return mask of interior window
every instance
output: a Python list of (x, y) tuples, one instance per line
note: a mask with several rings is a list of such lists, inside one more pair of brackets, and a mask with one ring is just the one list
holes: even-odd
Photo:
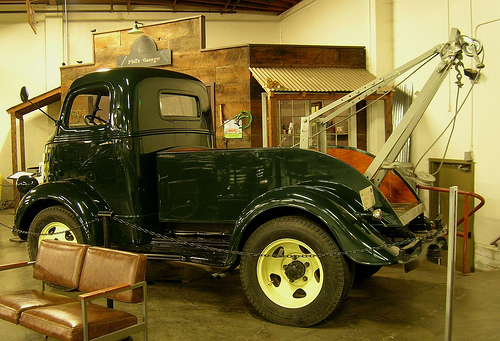
[(109, 122), (110, 110), (110, 91), (105, 87), (101, 88), (91, 89), (78, 94), (73, 100), (71, 107), (71, 113), (68, 122), (69, 127), (76, 127), (105, 125)]
[(198, 117), (198, 108), (197, 101), (196, 97), (183, 95), (161, 93), (159, 98), (160, 104), (160, 111), (162, 118), (177, 116), (186, 117)]
[[(312, 102), (309, 100), (277, 100), (277, 114), (279, 130), (278, 129), (279, 146), (283, 147), (296, 145), (300, 143), (300, 138), (301, 118), (309, 115), (319, 110), (323, 107), (333, 102), (333, 100), (327, 100)], [(328, 122), (328, 128), (326, 132), (328, 146), (349, 146), (349, 141), (348, 134), (354, 130), (354, 127), (350, 127), (349, 119), (350, 112), (346, 111)], [(319, 132), (319, 125), (312, 124), (312, 134), (315, 135)], [(313, 145), (318, 145), (318, 137), (316, 136), (309, 142)], [(331, 111), (326, 113), (327, 116)]]

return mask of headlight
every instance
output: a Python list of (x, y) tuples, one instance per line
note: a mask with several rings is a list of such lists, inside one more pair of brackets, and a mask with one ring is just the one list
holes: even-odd
[(372, 215), (373, 219), (378, 220), (376, 221), (381, 221), (383, 217), (383, 213), (381, 209), (376, 209), (372, 211)]
[(26, 175), (24, 175), (18, 178), (16, 185), (17, 189), (22, 195), (24, 195), (39, 184), (37, 180), (33, 177)]

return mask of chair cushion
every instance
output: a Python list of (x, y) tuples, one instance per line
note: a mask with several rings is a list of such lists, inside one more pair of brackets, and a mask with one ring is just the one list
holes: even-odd
[(36, 279), (74, 289), (78, 287), (83, 263), (89, 245), (66, 242), (51, 240), (43, 240), (40, 245), (34, 267), (33, 276)]
[[(122, 284), (134, 284), (145, 280), (145, 276), (147, 259), (146, 255), (122, 251), (114, 250), (98, 247), (90, 247), (87, 252), (82, 270), (81, 278), (79, 286), (79, 290), (83, 292), (88, 292), (97, 290)], [(138, 303), (142, 301), (142, 289), (136, 289), (123, 292), (110, 296), (111, 299), (127, 302)]]
[[(22, 313), (19, 322), (20, 325), (53, 338), (70, 341), (83, 339), (83, 326), (80, 302), (74, 302), (55, 306), (51, 306), (28, 310)], [(88, 313), (89, 335), (90, 340), (91, 339), (137, 324), (137, 316), (125, 312), (94, 304), (88, 304)]]
[(62, 295), (40, 290), (23, 290), (25, 291), (20, 291), (4, 293), (0, 293), (0, 318), (10, 322), (18, 324), (21, 313), (27, 310), (47, 306), (75, 302), (79, 302), (76, 299)]

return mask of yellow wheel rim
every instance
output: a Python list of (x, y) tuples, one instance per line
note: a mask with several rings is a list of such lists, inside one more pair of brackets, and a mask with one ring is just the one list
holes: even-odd
[(305, 307), (316, 299), (320, 292), (323, 285), (323, 268), (319, 257), (309, 257), (315, 253), (308, 245), (298, 240), (287, 238), (274, 241), (265, 247), (262, 253), (265, 257), (259, 257), (257, 264), (257, 276), (258, 282), (265, 295), (273, 302), (282, 307), (295, 309)]
[(40, 245), (41, 241), (46, 239), (53, 240), (57, 240), (69, 242), (77, 243), (76, 237), (73, 231), (66, 225), (60, 222), (53, 222), (46, 225), (42, 230), (38, 240), (38, 245)]

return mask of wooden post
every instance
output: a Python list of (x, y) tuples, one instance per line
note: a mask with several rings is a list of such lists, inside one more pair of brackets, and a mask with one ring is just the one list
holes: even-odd
[(270, 147), (278, 147), (278, 134), (276, 104), (276, 100), (274, 97), (274, 93), (270, 91), (268, 99), (268, 139)]
[[(11, 119), (11, 150), (12, 170), (13, 174), (19, 171), (18, 167), (17, 148), (17, 135), (16, 116), (15, 112), (9, 112)], [(17, 207), (19, 203), (18, 193), (16, 185), (16, 180), (13, 180), (13, 192), (14, 208), (18, 208)]]
[(11, 117), (11, 142), (12, 170), (15, 174), (18, 170), (17, 148), (17, 130), (15, 113), (9, 113)]
[(385, 131), (385, 140), (387, 140), (392, 133), (393, 129), (392, 116), (392, 92), (384, 99), (384, 103)]
[(22, 115), (20, 115), (18, 119), (19, 119), (19, 126), (20, 146), (20, 153), (21, 171), (26, 171), (26, 160), (25, 143), (24, 124), (24, 120)]

